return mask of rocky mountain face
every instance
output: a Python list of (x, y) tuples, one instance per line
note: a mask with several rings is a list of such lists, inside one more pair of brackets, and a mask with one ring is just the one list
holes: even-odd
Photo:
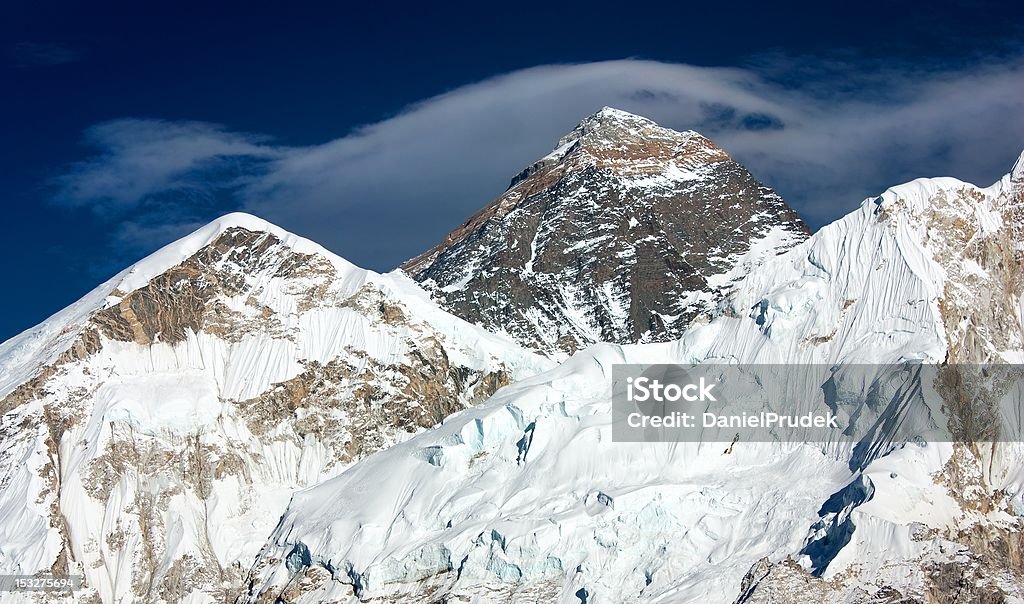
[[(1018, 405), (1008, 418), (1017, 431), (997, 441), (934, 442), (918, 433), (897, 437), (896, 426), (921, 419), (956, 430), (993, 428), (990, 401), (983, 396), (964, 402), (958, 392), (981, 362), (1020, 363), (1024, 358), (1024, 214), (1024, 156), (1007, 176), (986, 189), (949, 178), (923, 179), (893, 188), (739, 279), (708, 324), (692, 326), (674, 343), (589, 347), (551, 371), (501, 390), (494, 397), (295, 496), (249, 574), (247, 601), (320, 602), (778, 602), (1018, 602), (1024, 600), (1024, 437)], [(863, 395), (844, 398), (842, 414), (874, 428), (858, 442), (615, 442), (612, 437), (611, 370), (618, 363), (728, 363), (832, 366), (856, 363), (878, 366), (909, 361), (939, 365), (941, 379), (887, 399), (877, 396), (883, 382), (862, 383)], [(800, 383), (799, 398), (821, 397), (825, 383)], [(909, 394), (927, 403), (913, 410)]]
[(695, 132), (674, 132), (641, 117), (607, 107), (587, 118), (559, 141), (556, 149), (515, 176), (508, 190), (452, 232), (436, 247), (405, 263), (401, 268), (431, 291), (439, 303), (454, 314), (497, 333), (507, 333), (525, 346), (548, 352), (570, 353), (595, 342), (635, 343), (667, 341), (678, 337), (699, 316), (709, 314), (735, 280), (764, 260), (806, 238), (807, 228), (785, 202), (711, 141)]
[(0, 347), (0, 573), (29, 574), (43, 571), (86, 576), (87, 589), (75, 595), (80, 601), (232, 601), (247, 568), (295, 489), (315, 484), (367, 455), (405, 439), (462, 408), (485, 399), (503, 385), (540, 371), (551, 363), (441, 311), (404, 274), (380, 275), (355, 267), (314, 244), (248, 215), (230, 215), (167, 247), (115, 277), (65, 311)]

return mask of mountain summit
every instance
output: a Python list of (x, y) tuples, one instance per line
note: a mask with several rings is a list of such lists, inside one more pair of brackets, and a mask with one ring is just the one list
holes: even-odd
[(554, 150), (519, 173), (505, 192), (449, 234), (440, 244), (404, 264), (401, 268), (430, 290), (440, 303), (456, 315), (497, 332), (507, 333), (527, 347), (566, 354), (597, 341), (624, 343), (672, 340), (697, 318), (713, 308), (734, 280), (768, 257), (805, 239), (807, 227), (784, 201), (706, 137), (692, 131), (678, 132), (658, 125), (652, 121), (608, 106), (586, 118), (559, 140)]

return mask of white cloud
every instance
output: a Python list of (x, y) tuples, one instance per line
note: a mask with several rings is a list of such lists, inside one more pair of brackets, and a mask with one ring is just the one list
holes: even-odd
[(910, 178), (943, 174), (987, 182), (1006, 172), (1024, 143), (1024, 73), (1021, 60), (974, 65), (957, 70), (890, 68), (866, 73), (849, 64), (818, 64), (809, 76), (807, 63), (776, 57), (754, 69), (712, 68), (634, 60), (536, 67), (485, 80), (412, 105), (398, 115), (320, 145), (302, 148), (273, 146), (263, 137), (229, 132), (208, 124), (121, 120), (97, 126), (87, 136), (101, 154), (72, 168), (62, 178), (59, 198), (70, 204), (94, 204), (106, 212), (144, 211), (153, 198), (174, 191), (203, 189), (228, 193), (232, 203), (317, 240), (359, 264), (385, 269), (428, 247), (498, 193), (518, 170), (549, 150), (557, 139), (586, 115), (606, 104), (645, 115), (668, 127), (704, 131), (817, 224), (848, 211), (864, 197)]
[[(67, 173), (58, 179), (57, 201), (70, 205), (89, 205), (104, 212), (135, 206), (144, 202), (151, 196), (175, 190), (197, 190), (222, 187), (229, 183), (208, 178), (210, 171), (227, 162), (266, 160), (282, 157), (282, 150), (263, 144), (267, 137), (229, 132), (217, 125), (199, 122), (171, 122), (159, 120), (123, 119), (95, 125), (85, 132), (85, 143), (101, 153), (91, 159), (72, 165)], [(220, 176), (232, 173), (221, 169)]]

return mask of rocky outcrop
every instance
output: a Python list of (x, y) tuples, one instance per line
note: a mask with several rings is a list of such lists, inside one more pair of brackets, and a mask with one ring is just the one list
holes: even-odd
[(307, 310), (323, 299), (332, 280), (337, 278), (336, 270), (325, 259), (288, 250), (274, 234), (249, 231), (243, 228), (230, 228), (209, 244), (184, 261), (152, 279), (144, 286), (123, 296), (114, 304), (97, 312), (91, 321), (103, 335), (111, 339), (146, 344), (157, 342), (175, 344), (183, 341), (189, 333), (208, 332), (230, 341), (237, 341), (248, 332), (259, 330), (286, 337), (272, 311), (248, 296), (245, 303), (259, 312), (255, 316), (248, 316), (227, 307), (218, 297), (236, 297), (248, 290), (247, 276), (264, 274), (269, 278), (303, 277), (313, 282), (300, 299), (299, 310)]

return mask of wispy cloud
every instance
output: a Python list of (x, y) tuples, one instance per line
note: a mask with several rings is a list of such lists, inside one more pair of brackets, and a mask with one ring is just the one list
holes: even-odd
[(1024, 144), (1023, 60), (1016, 58), (973, 62), (953, 68), (909, 66), (862, 66), (845, 61), (813, 62), (783, 57), (764, 57), (752, 69), (714, 68), (634, 60), (536, 67), (488, 79), (412, 105), (395, 117), (357, 129), (347, 136), (310, 147), (282, 147), (262, 136), (232, 132), (212, 124), (122, 119), (93, 127), (85, 136), (96, 155), (71, 167), (58, 181), (58, 201), (83, 206), (144, 226), (147, 239), (162, 225), (191, 224), (206, 213), (237, 206), (315, 239), (360, 264), (386, 269), (427, 247), (502, 190), (514, 172), (549, 150), (559, 136), (604, 104), (648, 116), (668, 127), (702, 130), (781, 193), (814, 224), (821, 224), (853, 208), (862, 198), (916, 176), (952, 175), (986, 184), (1007, 170)]
[[(171, 122), (158, 120), (125, 119), (98, 124), (85, 132), (84, 143), (96, 153), (91, 158), (71, 165), (66, 173), (55, 179), (56, 190), (55, 201), (62, 205), (90, 207), (99, 214), (116, 216), (126, 211), (146, 207), (151, 215), (157, 211), (174, 220), (210, 204), (219, 194), (228, 193), (250, 184), (265, 162), (284, 157), (289, 151), (271, 146), (267, 137), (229, 132), (217, 125), (200, 122)], [(167, 204), (176, 205), (177, 211), (167, 212)]]
[(9, 54), (14, 65), (19, 68), (45, 67), (77, 62), (82, 60), (82, 54), (79, 50), (55, 43), (21, 42), (13, 45)]

